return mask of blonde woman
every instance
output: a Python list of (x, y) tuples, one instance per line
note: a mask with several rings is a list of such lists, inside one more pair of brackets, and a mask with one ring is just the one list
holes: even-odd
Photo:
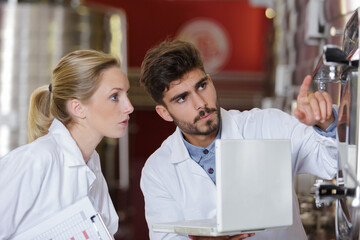
[(111, 234), (115, 234), (118, 227), (118, 218), (108, 192), (108, 188), (101, 170), (99, 156), (95, 149), (104, 136), (114, 138), (122, 137), (125, 133), (129, 119), (129, 114), (133, 112), (133, 107), (128, 98), (129, 82), (127, 78), (120, 68), (120, 63), (118, 59), (112, 56), (101, 52), (90, 50), (78, 50), (63, 57), (53, 71), (51, 85), (38, 88), (32, 93), (28, 122), (28, 139), (30, 143), (14, 150), (0, 160), (0, 239), (8, 239), (38, 224), (62, 209), (74, 203), (87, 195), (94, 207), (101, 215)]

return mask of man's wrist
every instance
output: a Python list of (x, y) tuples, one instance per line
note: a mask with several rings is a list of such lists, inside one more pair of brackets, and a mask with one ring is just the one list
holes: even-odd
[(320, 126), (316, 125), (314, 127), (315, 131), (319, 133), (320, 135), (328, 137), (336, 138), (337, 117), (337, 108), (335, 107), (333, 107), (332, 116), (332, 120), (329, 124), (328, 122), (323, 124), (322, 129)]
[(320, 122), (317, 124), (315, 126), (326, 132), (328, 132), (328, 130), (326, 129), (328, 129), (330, 125), (334, 123), (336, 119), (335, 120), (334, 112), (329, 119), (322, 123)]

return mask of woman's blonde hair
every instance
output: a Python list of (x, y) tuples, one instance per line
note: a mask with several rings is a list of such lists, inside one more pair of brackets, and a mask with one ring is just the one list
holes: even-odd
[(101, 73), (106, 69), (113, 67), (120, 67), (120, 63), (119, 59), (111, 55), (101, 52), (93, 50), (78, 50), (68, 54), (62, 58), (54, 69), (52, 75), (52, 79), (50, 85), (40, 87), (33, 92), (30, 99), (30, 105), (28, 117), (28, 142), (31, 142), (47, 133), (53, 119), (56, 118), (66, 126), (73, 121), (67, 109), (67, 101), (74, 99), (85, 101), (89, 99), (95, 92), (99, 84)]

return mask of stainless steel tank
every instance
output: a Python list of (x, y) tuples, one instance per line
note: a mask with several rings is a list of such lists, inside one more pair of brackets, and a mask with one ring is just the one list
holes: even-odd
[(360, 9), (356, 9), (350, 16), (342, 33), (343, 39), (341, 46), (331, 45), (325, 45), (318, 64), (314, 73), (314, 80), (318, 82), (319, 90), (322, 91), (327, 87), (331, 88), (335, 86), (339, 91), (337, 130), (337, 137), (340, 154), (338, 165), (338, 172), (336, 180), (336, 185), (320, 182), (317, 183), (316, 200), (318, 204), (336, 201), (335, 216), (335, 222), (336, 238), (340, 240), (359, 240), (360, 230), (360, 147), (359, 139), (360, 127), (359, 115), (360, 117), (360, 99), (359, 68), (359, 19)]
[(95, 7), (78, 4), (74, 7), (69, 4), (19, 3), (8, 1), (10, 2), (0, 4), (0, 157), (18, 146), (26, 143), (27, 129), (26, 125), (30, 94), (36, 88), (50, 82), (52, 69), (60, 58), (69, 52), (78, 49), (95, 49), (111, 53), (120, 57), (123, 69), (126, 73), (126, 20), (124, 11), (99, 7)]
[[(127, 56), (126, 15), (122, 10), (94, 5), (88, 5), (80, 4), (75, 1), (59, 4), (43, 3), (21, 3), (9, 1), (0, 5), (0, 157), (17, 147), (26, 143), (27, 139), (27, 119), (30, 96), (33, 90), (42, 85), (49, 84), (52, 70), (61, 57), (74, 50), (81, 49), (91, 49), (100, 50), (118, 56), (121, 61), (122, 70), (127, 74)], [(127, 190), (129, 186), (129, 168), (128, 133), (119, 140), (104, 138), (99, 153), (102, 159), (102, 169), (109, 186), (110, 191), (117, 189)]]

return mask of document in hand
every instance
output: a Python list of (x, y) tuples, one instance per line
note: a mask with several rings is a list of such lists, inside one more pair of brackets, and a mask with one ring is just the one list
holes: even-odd
[(30, 239), (34, 240), (53, 239), (59, 240), (80, 239), (92, 239), (113, 240), (113, 238), (107, 229), (101, 217), (94, 208), (87, 196), (77, 202), (54, 215), (45, 221), (30, 229), (16, 236), (12, 240), (17, 240)]

